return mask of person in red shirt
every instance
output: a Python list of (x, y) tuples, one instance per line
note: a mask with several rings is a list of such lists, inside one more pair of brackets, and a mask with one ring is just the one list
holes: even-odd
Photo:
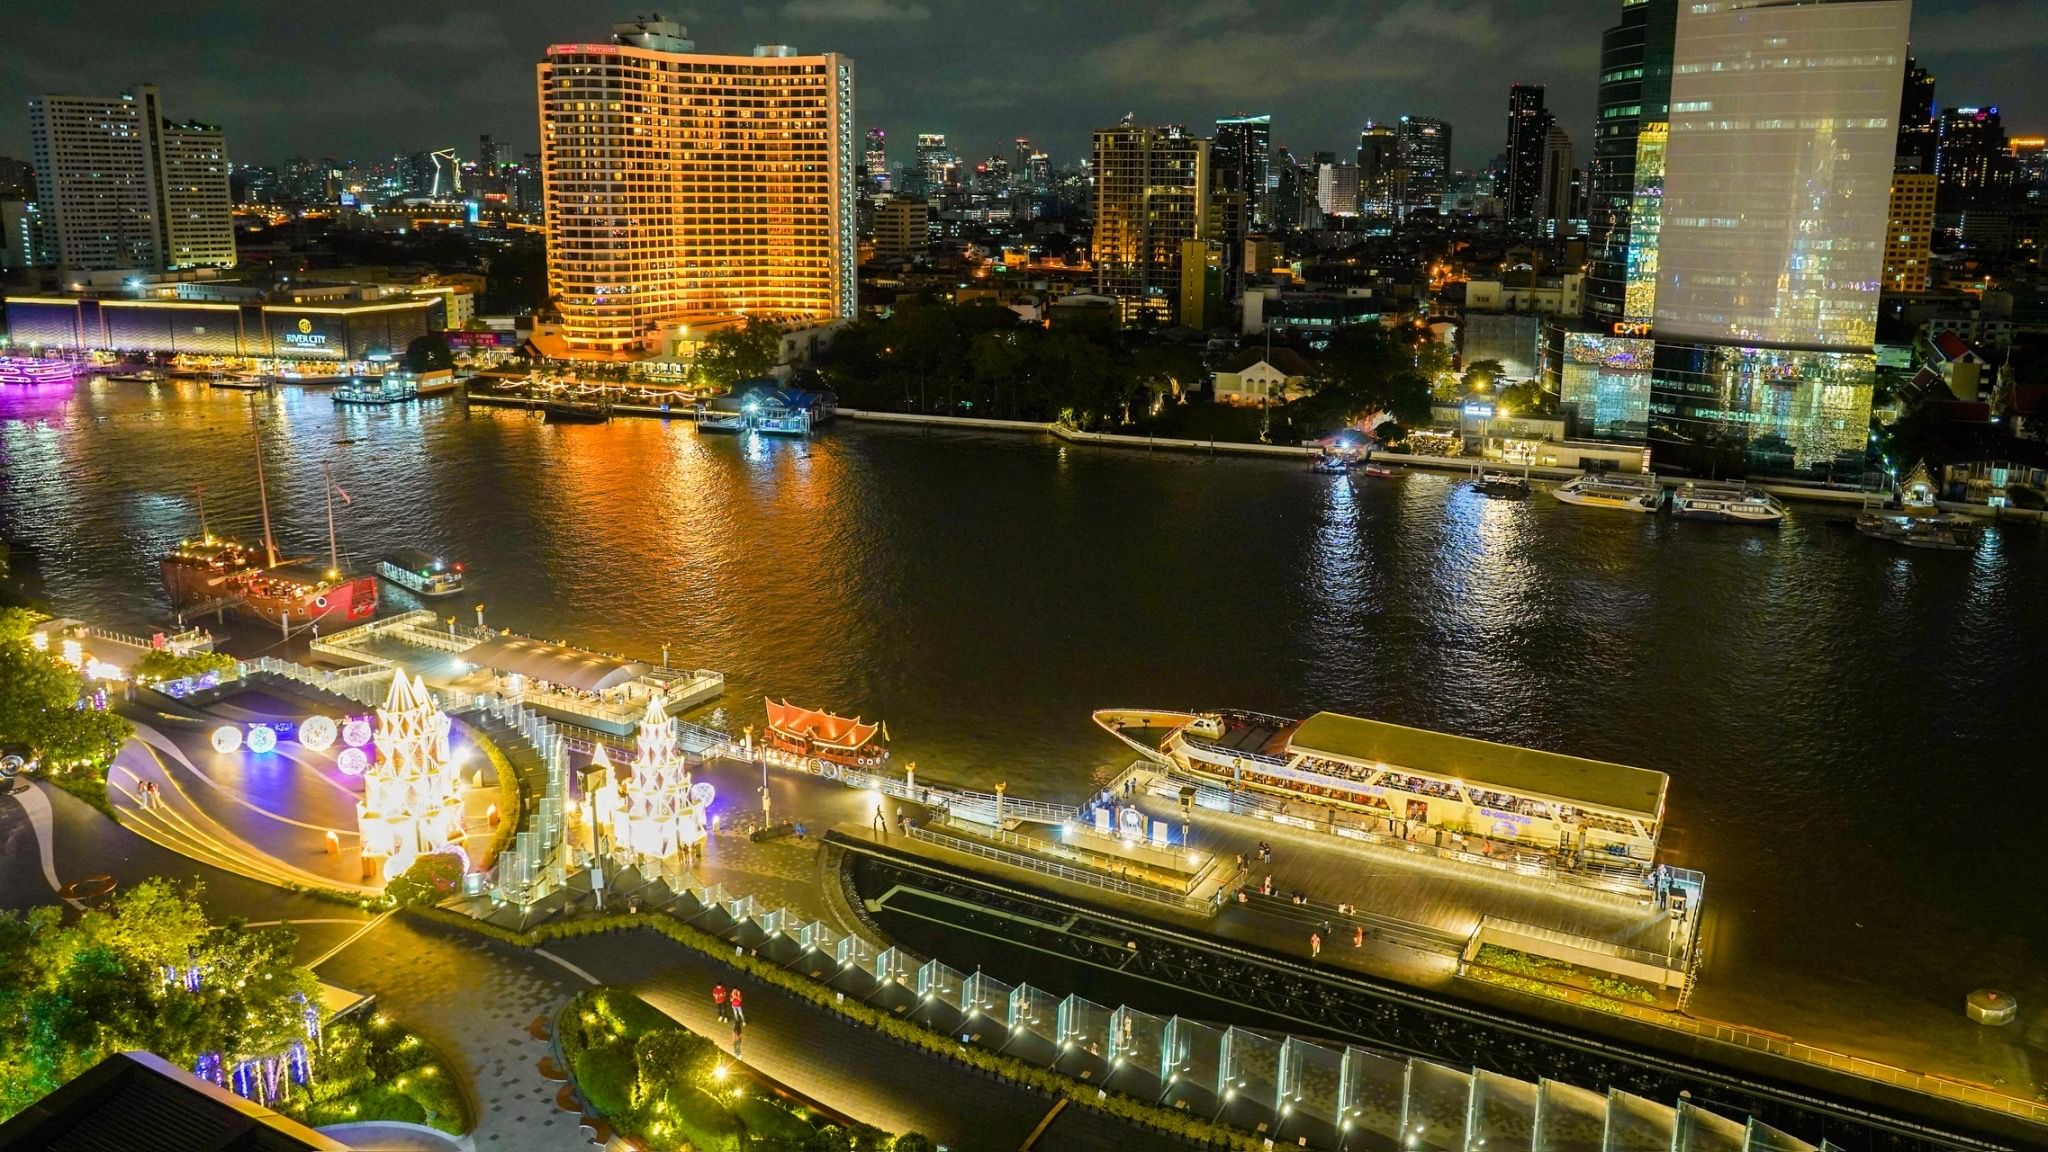
[(728, 998), (731, 1018), (735, 1024), (744, 1024), (744, 1019), (741, 990), (735, 986), (730, 992)]
[(719, 984), (714, 987), (712, 995), (718, 1019), (723, 1021), (728, 1019), (728, 994), (723, 985)]

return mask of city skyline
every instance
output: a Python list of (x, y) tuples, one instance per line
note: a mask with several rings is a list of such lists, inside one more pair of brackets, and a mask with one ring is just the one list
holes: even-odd
[[(1273, 143), (1303, 153), (1343, 147), (1367, 122), (1416, 113), (1457, 125), (1455, 167), (1484, 166), (1504, 145), (1506, 85), (1544, 85), (1557, 123), (1578, 142), (1592, 135), (1600, 33), (1615, 17), (1609, 4), (1574, 5), (1561, 12), (1529, 0), (1411, 0), (1350, 14), (1330, 5), (1210, 3), (1172, 8), (1118, 8), (1079, 19), (1069, 2), (1046, 0), (1017, 9), (1014, 35), (978, 57), (958, 53), (981, 29), (965, 6), (897, 0), (791, 0), (715, 12), (691, 5), (659, 5), (707, 50), (745, 53), (758, 43), (788, 43), (801, 52), (840, 52), (859, 64), (858, 124), (886, 130), (892, 166), (908, 162), (915, 133), (940, 132), (967, 162), (1009, 153), (1012, 139), (1026, 135), (1064, 167), (1086, 156), (1091, 133), (1133, 111), (1141, 123), (1181, 123), (1204, 133), (1218, 116), (1273, 115)], [(357, 21), (307, 26), (254, 4), (230, 2), (204, 12), (138, 11), (132, 37), (111, 41), (78, 38), (66, 30), (76, 7), (60, 4), (20, 15), (9, 28), (23, 59), (0, 110), (0, 156), (27, 151), (27, 100), (46, 93), (116, 92), (147, 82), (175, 81), (182, 113), (225, 127), (236, 163), (273, 164), (300, 155), (372, 160), (450, 145), (466, 156), (479, 134), (491, 134), (514, 156), (538, 150), (530, 69), (547, 47), (634, 14), (625, 7), (572, 12), (534, 2), (457, 10), (429, 17), (393, 4), (364, 5)], [(1940, 105), (2000, 104), (2016, 132), (2042, 124), (2048, 85), (2029, 65), (2048, 38), (2048, 12), (2001, 0), (1919, 0), (1913, 26), (1914, 54), (1937, 78)]]

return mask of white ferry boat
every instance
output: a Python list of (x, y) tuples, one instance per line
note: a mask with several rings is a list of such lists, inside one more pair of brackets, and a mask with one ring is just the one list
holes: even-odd
[(460, 563), (453, 564), (417, 548), (403, 548), (387, 554), (380, 561), (377, 571), (381, 577), (424, 597), (436, 597), (456, 594), (463, 590), (463, 567)]
[(1619, 870), (1641, 875), (1654, 865), (1669, 782), (1664, 773), (1325, 712), (1300, 721), (1243, 711), (1200, 713), (1108, 708), (1094, 713), (1095, 722), (1151, 760), (1199, 782), (1285, 802), (1285, 812), (1308, 816), (1335, 830), (1348, 827), (1383, 836), (1440, 843), (1457, 837), (1480, 838), (1501, 852), (1536, 857), (1556, 867)]
[(1551, 491), (1558, 500), (1573, 505), (1652, 513), (1658, 510), (1662, 501), (1662, 487), (1653, 475), (1587, 472)]
[(1687, 482), (1674, 491), (1671, 500), (1672, 514), (1677, 517), (1775, 526), (1782, 523), (1786, 516), (1785, 505), (1771, 494), (1759, 488), (1737, 484), (1716, 484), (1709, 482)]

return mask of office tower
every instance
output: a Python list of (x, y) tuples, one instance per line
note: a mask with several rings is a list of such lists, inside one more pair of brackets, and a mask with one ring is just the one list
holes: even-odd
[(1053, 185), (1053, 176), (1048, 153), (1041, 151), (1033, 151), (1028, 158), (1027, 167), (1030, 185), (1034, 193), (1042, 195), (1050, 191)]
[(1769, 0), (1688, 0), (1678, 14), (1653, 308), (1656, 349), (1649, 428), (1659, 457), (1694, 472), (1862, 470), (1875, 369), (1874, 342), (1910, 0), (1866, 0), (1856, 3), (1786, 3)]
[(1139, 127), (1128, 117), (1118, 126), (1094, 131), (1092, 154), (1095, 179), (1093, 256), (1099, 292), (1117, 299), (1120, 318), (1127, 323), (1146, 316), (1168, 325), (1177, 318), (1182, 241), (1207, 238), (1211, 189), (1211, 146), (1208, 140), (1187, 135), (1181, 126)]
[(866, 130), (863, 160), (866, 175), (867, 187), (870, 192), (880, 191), (889, 185), (889, 177), (885, 133), (882, 128), (874, 127)]
[(1452, 126), (1441, 119), (1404, 115), (1399, 119), (1398, 128), (1401, 215), (1405, 222), (1418, 212), (1438, 213), (1450, 179), (1451, 165)]
[(1563, 128), (1553, 122), (1549, 126), (1544, 138), (1534, 220), (1550, 235), (1567, 234), (1566, 223), (1576, 216), (1574, 153), (1570, 138)]
[(1544, 86), (1515, 84), (1510, 89), (1504, 189), (1502, 193), (1508, 219), (1515, 223), (1534, 223), (1539, 217), (1545, 142), (1554, 120), (1545, 107)]
[(1899, 170), (1934, 173), (1938, 144), (1938, 113), (1935, 78), (1908, 56), (1903, 80), (1896, 149)]
[[(1215, 240), (1195, 238), (1182, 241), (1179, 247), (1179, 299), (1176, 316), (1180, 325), (1200, 330), (1215, 326), (1221, 319), (1227, 274), (1222, 246)], [(1233, 191), (1218, 194), (1235, 198), (1242, 195)]]
[(2012, 201), (2016, 182), (2010, 150), (1998, 108), (1961, 107), (1944, 110), (1938, 120), (1935, 170), (1938, 176), (1938, 211), (1945, 214), (2006, 206)]
[(880, 261), (900, 263), (924, 254), (929, 246), (929, 206), (924, 200), (898, 195), (879, 204), (875, 207), (874, 238), (875, 258)]
[(495, 190), (495, 183), (499, 174), (500, 162), (497, 145), (489, 134), (479, 136), (479, 145), (478, 172), (484, 182), (484, 191)]
[(149, 272), (195, 266), (233, 267), (235, 257), (228, 161), (222, 131), (206, 124), (166, 122), (153, 85), (116, 97), (41, 96), (29, 102), (35, 167), (40, 177), (40, 206), (63, 267), (81, 270), (134, 270)]
[(1326, 162), (1319, 165), (1317, 203), (1323, 215), (1349, 218), (1358, 215), (1360, 195), (1359, 167), (1355, 164)]
[(1269, 177), (1267, 229), (1277, 231), (1297, 227), (1302, 223), (1299, 210), (1301, 178), (1300, 168), (1284, 145), (1273, 156)]
[(1935, 224), (1938, 178), (1933, 172), (1899, 171), (1893, 175), (1890, 196), (1889, 220), (1885, 237), (1883, 276), (1883, 289), (1890, 292), (1913, 293), (1926, 291), (1931, 282), (1931, 242)]
[(1016, 137), (1013, 142), (1013, 151), (1009, 169), (1012, 182), (1012, 193), (1020, 199), (1028, 196), (1037, 189), (1033, 182), (1030, 161), (1035, 152), (1027, 137)]
[(1583, 317), (1602, 328), (1623, 321), (1631, 231), (1631, 209), (1636, 196), (1639, 137), (1644, 125), (1657, 125), (1660, 135), (1668, 119), (1672, 59), (1678, 0), (1624, 0), (1620, 24), (1606, 30), (1602, 42), (1598, 104), (1588, 196), (1590, 237)]
[(2017, 181), (2015, 193), (2017, 199), (2038, 200), (2048, 195), (2048, 138), (2041, 135), (2013, 136), (2009, 143)]
[(667, 353), (672, 330), (744, 316), (781, 321), (847, 319), (854, 314), (857, 252), (854, 186), (853, 61), (834, 53), (799, 55), (785, 46), (760, 46), (749, 55), (698, 52), (675, 22), (638, 19), (615, 25), (609, 44), (553, 44), (537, 68), (550, 293), (560, 301), (564, 337), (573, 356), (632, 357)]
[(1368, 122), (1360, 135), (1357, 157), (1359, 176), (1359, 210), (1361, 215), (1376, 219), (1390, 219), (1395, 216), (1399, 186), (1398, 136), (1393, 125)]
[(541, 159), (539, 153), (526, 153), (514, 177), (512, 189), (518, 211), (528, 214), (539, 215), (544, 212), (544, 192)]
[(918, 166), (924, 185), (923, 194), (927, 200), (937, 202), (958, 179), (958, 158), (949, 148), (944, 134), (920, 134), (917, 139), (916, 152)]
[(1268, 180), (1271, 146), (1271, 115), (1242, 115), (1217, 119), (1212, 159), (1218, 190), (1243, 193), (1247, 220), (1251, 227), (1267, 227), (1268, 207)]

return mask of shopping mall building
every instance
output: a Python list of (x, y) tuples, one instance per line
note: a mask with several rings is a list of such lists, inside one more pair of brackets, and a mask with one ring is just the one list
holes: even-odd
[(362, 374), (374, 359), (402, 354), (412, 339), (447, 327), (447, 297), (442, 293), (394, 285), (213, 279), (209, 280), (143, 283), (118, 289), (5, 297), (5, 306), (11, 345), (42, 354), (60, 352), (161, 358), (176, 366), (316, 376)]

